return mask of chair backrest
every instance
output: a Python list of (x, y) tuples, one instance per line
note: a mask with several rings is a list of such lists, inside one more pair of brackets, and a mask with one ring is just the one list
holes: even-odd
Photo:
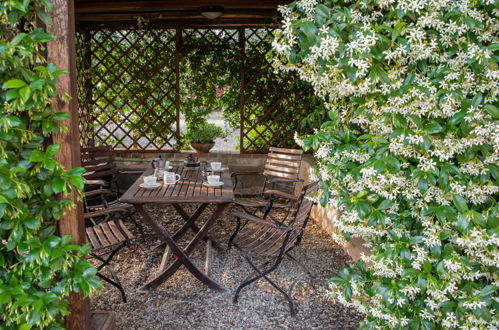
[(101, 179), (109, 181), (111, 177), (117, 173), (117, 169), (114, 161), (114, 157), (113, 150), (111, 146), (101, 146), (97, 147), (81, 148), (81, 164), (87, 171), (83, 176), (87, 179)]
[(272, 147), (269, 150), (264, 168), (263, 175), (273, 177), (283, 178), (290, 179), (297, 179), (299, 176), (300, 167), (303, 154), (303, 150), (299, 149), (292, 149)]
[[(303, 154), (303, 150), (299, 149), (292, 149), (272, 147), (269, 150), (264, 168), (263, 175), (268, 178), (299, 179), (299, 175)], [(296, 183), (276, 183), (272, 188), (288, 193), (295, 194)], [(265, 183), (262, 192), (267, 188)]]
[(292, 217), (289, 225), (294, 227), (296, 231), (300, 232), (300, 236), (301, 235), (307, 224), (311, 213), (312, 207), (316, 204), (315, 200), (317, 196), (319, 181), (314, 181), (304, 185)]

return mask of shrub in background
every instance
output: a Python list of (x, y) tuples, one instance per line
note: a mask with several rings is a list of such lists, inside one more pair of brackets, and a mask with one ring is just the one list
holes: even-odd
[(190, 142), (199, 143), (208, 143), (215, 142), (215, 138), (225, 138), (227, 135), (222, 128), (213, 123), (207, 123), (206, 119), (202, 119), (201, 123), (197, 125), (189, 127), (184, 137)]
[(323, 98), (330, 117), (315, 133), (301, 140), (305, 149), (313, 149), (318, 162), (316, 172), (322, 179), (322, 204), (331, 204), (343, 211), (336, 223), (340, 240), (348, 240), (352, 236), (362, 237), (369, 241), (373, 249), (371, 254), (349, 268), (341, 269), (339, 276), (331, 280), (332, 297), (365, 313), (364, 328), (497, 328), (499, 266), (498, 233), (499, 128), (498, 13), (495, 0), (356, 0), (301, 0), (280, 8), (283, 17), (283, 25), (273, 44), (278, 55), (274, 63), (278, 70), (296, 72), (313, 86), (316, 94)]
[(54, 36), (34, 26), (37, 18), (50, 25), (50, 16), (45, 12), (52, 8), (49, 0), (22, 1), (15, 0), (2, 3), (0, 7), (0, 209), (0, 321), (1, 327), (21, 329), (59, 327), (68, 311), (67, 296), (72, 292), (82, 291), (86, 296), (101, 284), (94, 277), (96, 271), (84, 258), (89, 251), (88, 245), (84, 247), (70, 244), (71, 236), (55, 237), (57, 221), (68, 207), (75, 207), (71, 200), (59, 197), (69, 194), (73, 188), (81, 191), (84, 185), (83, 168), (66, 169), (53, 158), (59, 152), (59, 145), (51, 143), (51, 137), (66, 128), (60, 122), (68, 118), (67, 113), (52, 113), (51, 100), (57, 93), (55, 86), (57, 78), (66, 72), (57, 70), (54, 64), (46, 64), (42, 55), (44, 44)]

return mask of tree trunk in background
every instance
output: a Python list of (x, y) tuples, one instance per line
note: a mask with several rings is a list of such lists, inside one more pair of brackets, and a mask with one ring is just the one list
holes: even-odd
[[(46, 29), (57, 37), (47, 44), (47, 62), (56, 64), (58, 70), (67, 70), (69, 74), (60, 76), (57, 86), (59, 94), (67, 93), (72, 98), (68, 104), (59, 96), (55, 98), (52, 103), (53, 112), (68, 112), (72, 117), (63, 123), (68, 127), (67, 132), (53, 137), (53, 142), (60, 144), (60, 151), (55, 157), (68, 169), (80, 165), (80, 148), (77, 104), (76, 73), (74, 0), (52, 0), (53, 6), (53, 24)], [(78, 244), (85, 244), (85, 231), (82, 214), (83, 212), (81, 203), (77, 203), (77, 208), (69, 210), (64, 214), (59, 223), (59, 232), (60, 236), (68, 234), (72, 236), (72, 242)], [(84, 299), (81, 294), (72, 293), (69, 298), (71, 314), (67, 317), (65, 326), (69, 329), (90, 329), (89, 301)], [(76, 202), (76, 194), (72, 193), (69, 197)]]

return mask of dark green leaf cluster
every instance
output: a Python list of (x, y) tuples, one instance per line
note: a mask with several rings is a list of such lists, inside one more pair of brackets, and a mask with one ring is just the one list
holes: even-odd
[(74, 207), (74, 203), (66, 197), (74, 190), (81, 191), (84, 185), (83, 168), (65, 169), (54, 157), (59, 151), (59, 145), (51, 143), (51, 137), (66, 130), (63, 121), (69, 118), (66, 113), (54, 113), (51, 108), (51, 99), (57, 95), (55, 84), (59, 76), (66, 73), (57, 69), (54, 64), (44, 64), (43, 44), (55, 37), (42, 29), (34, 27), (36, 17), (49, 24), (51, 18), (45, 12), (51, 9), (50, 1), (21, 1), (13, 0), (0, 5), (1, 28), (0, 33), (0, 276), (0, 323), (6, 327), (27, 329), (60, 326), (64, 316), (68, 314), (67, 296), (72, 292), (82, 292), (87, 296), (101, 284), (95, 278), (96, 271), (84, 257), (89, 253), (89, 246), (72, 245), (70, 236), (57, 237), (57, 222), (67, 208)]

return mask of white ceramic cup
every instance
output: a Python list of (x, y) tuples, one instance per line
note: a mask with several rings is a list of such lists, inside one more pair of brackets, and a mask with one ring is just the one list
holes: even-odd
[(219, 182), (220, 178), (220, 176), (218, 175), (208, 175), (207, 178), (208, 182), (210, 185), (217, 184)]
[(157, 180), (156, 176), (147, 176), (145, 177), (144, 178), (144, 184), (148, 186), (150, 186), (154, 185), (157, 181)]
[(165, 169), (169, 169), (170, 165), (170, 161), (165, 161)]
[(216, 171), (221, 170), (222, 166), (222, 163), (220, 162), (211, 162), (211, 169)]
[(181, 179), (180, 175), (173, 172), (165, 172), (164, 175), (164, 183), (169, 184), (174, 184)]
[(159, 180), (161, 180), (163, 178), (165, 171), (164, 169), (155, 169), (154, 172), (154, 176)]

